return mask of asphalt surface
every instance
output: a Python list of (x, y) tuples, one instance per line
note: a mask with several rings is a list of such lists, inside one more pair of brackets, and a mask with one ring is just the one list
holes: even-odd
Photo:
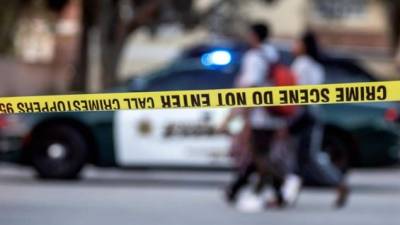
[(400, 169), (373, 170), (352, 172), (349, 178), (352, 188), (352, 193), (348, 206), (339, 210), (333, 208), (332, 203), (335, 196), (333, 190), (314, 189), (306, 188), (300, 197), (297, 207), (284, 210), (269, 210), (262, 212), (249, 214), (240, 212), (224, 203), (222, 196), (222, 188), (230, 179), (230, 173), (212, 172), (170, 172), (102, 170), (91, 168), (85, 170), (83, 179), (77, 182), (67, 181), (39, 181), (33, 178), (31, 170), (8, 165), (0, 165), (0, 225), (20, 225), (24, 224), (41, 225), (53, 224), (58, 225), (94, 224), (98, 225), (123, 224), (148, 225), (152, 224), (159, 225), (169, 224), (174, 225), (210, 224), (214, 225), (257, 224), (322, 224), (326, 225), (361, 224), (365, 225), (374, 224), (400, 224)]

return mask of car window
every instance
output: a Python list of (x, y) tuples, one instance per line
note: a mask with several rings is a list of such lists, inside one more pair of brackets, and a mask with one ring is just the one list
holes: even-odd
[(369, 73), (365, 71), (361, 68), (356, 65), (343, 65), (337, 64), (331, 65), (327, 64), (329, 65), (325, 65), (326, 78), (325, 83), (336, 83), (357, 82), (364, 82), (373, 81), (375, 80)]
[(279, 57), (281, 63), (285, 65), (290, 67), (292, 64), (294, 60), (294, 58), (293, 54), (289, 51), (284, 50), (280, 50), (279, 53), (280, 56)]
[(228, 72), (221, 70), (210, 70), (204, 69), (202, 70), (197, 70), (177, 71), (167, 75), (160, 77), (154, 79), (149, 82), (146, 88), (147, 91), (156, 91), (179, 90), (189, 90), (212, 89), (230, 88), (233, 86), (234, 78), (236, 73), (232, 72)]

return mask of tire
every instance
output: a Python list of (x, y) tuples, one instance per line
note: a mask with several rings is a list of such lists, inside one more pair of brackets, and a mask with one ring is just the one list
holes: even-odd
[(341, 136), (334, 132), (327, 132), (325, 135), (323, 143), (323, 151), (327, 153), (328, 154), (330, 159), (335, 166), (344, 174), (346, 174), (350, 167), (351, 161), (351, 149), (349, 149), (349, 145), (346, 142)]
[(61, 124), (59, 125), (54, 124), (44, 127), (32, 135), (31, 156), (32, 163), (40, 178), (51, 179), (73, 179), (78, 178), (78, 176), (88, 159), (88, 146), (84, 137), (80, 134), (78, 130), (68, 125)]

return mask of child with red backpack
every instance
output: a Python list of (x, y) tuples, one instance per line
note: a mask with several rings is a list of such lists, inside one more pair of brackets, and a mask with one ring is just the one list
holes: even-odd
[[(220, 129), (225, 130), (228, 123), (234, 116), (242, 116), (247, 123), (246, 127), (250, 130), (243, 130), (249, 135), (244, 135), (247, 139), (235, 139), (236, 145), (247, 146), (251, 159), (238, 170), (237, 177), (227, 189), (226, 195), (228, 202), (235, 202), (240, 191), (249, 181), (251, 174), (257, 174), (261, 180), (255, 188), (255, 193), (260, 193), (266, 181), (271, 179), (274, 189), (275, 199), (267, 204), (273, 206), (281, 207), (285, 205), (285, 201), (281, 188), (287, 174), (291, 172), (290, 165), (292, 164), (286, 139), (288, 137), (287, 126), (289, 118), (296, 113), (296, 107), (286, 106), (284, 107), (263, 107), (248, 109), (234, 109), (223, 124)], [(294, 77), (289, 69), (278, 63), (278, 54), (276, 50), (273, 46), (263, 43), (268, 39), (269, 33), (268, 25), (260, 24), (251, 25), (248, 33), (247, 40), (251, 48), (243, 56), (241, 68), (236, 87), (243, 87), (271, 86), (280, 85), (294, 85), (295, 81)], [(239, 144), (237, 140), (243, 140)], [(243, 151), (247, 151), (245, 146)]]

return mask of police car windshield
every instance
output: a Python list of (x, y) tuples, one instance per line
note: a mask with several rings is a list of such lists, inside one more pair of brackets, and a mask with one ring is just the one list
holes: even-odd
[[(198, 89), (229, 88), (233, 86), (233, 80), (239, 70), (241, 58), (246, 48), (242, 45), (228, 48), (225, 45), (224, 48), (216, 46), (199, 45), (188, 49), (182, 52), (180, 56), (163, 69), (148, 74), (142, 77), (131, 82), (130, 90), (135, 91), (181, 90)], [(326, 75), (325, 83), (361, 82), (362, 81), (372, 81), (376, 80), (373, 75), (360, 66), (358, 62), (354, 59), (337, 56), (330, 56), (327, 53), (321, 62), (325, 69)], [(220, 49), (224, 49), (232, 55), (231, 61), (228, 65), (218, 66), (204, 64), (202, 57), (205, 55)], [(280, 57), (280, 61), (289, 67), (292, 63), (294, 58), (289, 48), (278, 46)]]

